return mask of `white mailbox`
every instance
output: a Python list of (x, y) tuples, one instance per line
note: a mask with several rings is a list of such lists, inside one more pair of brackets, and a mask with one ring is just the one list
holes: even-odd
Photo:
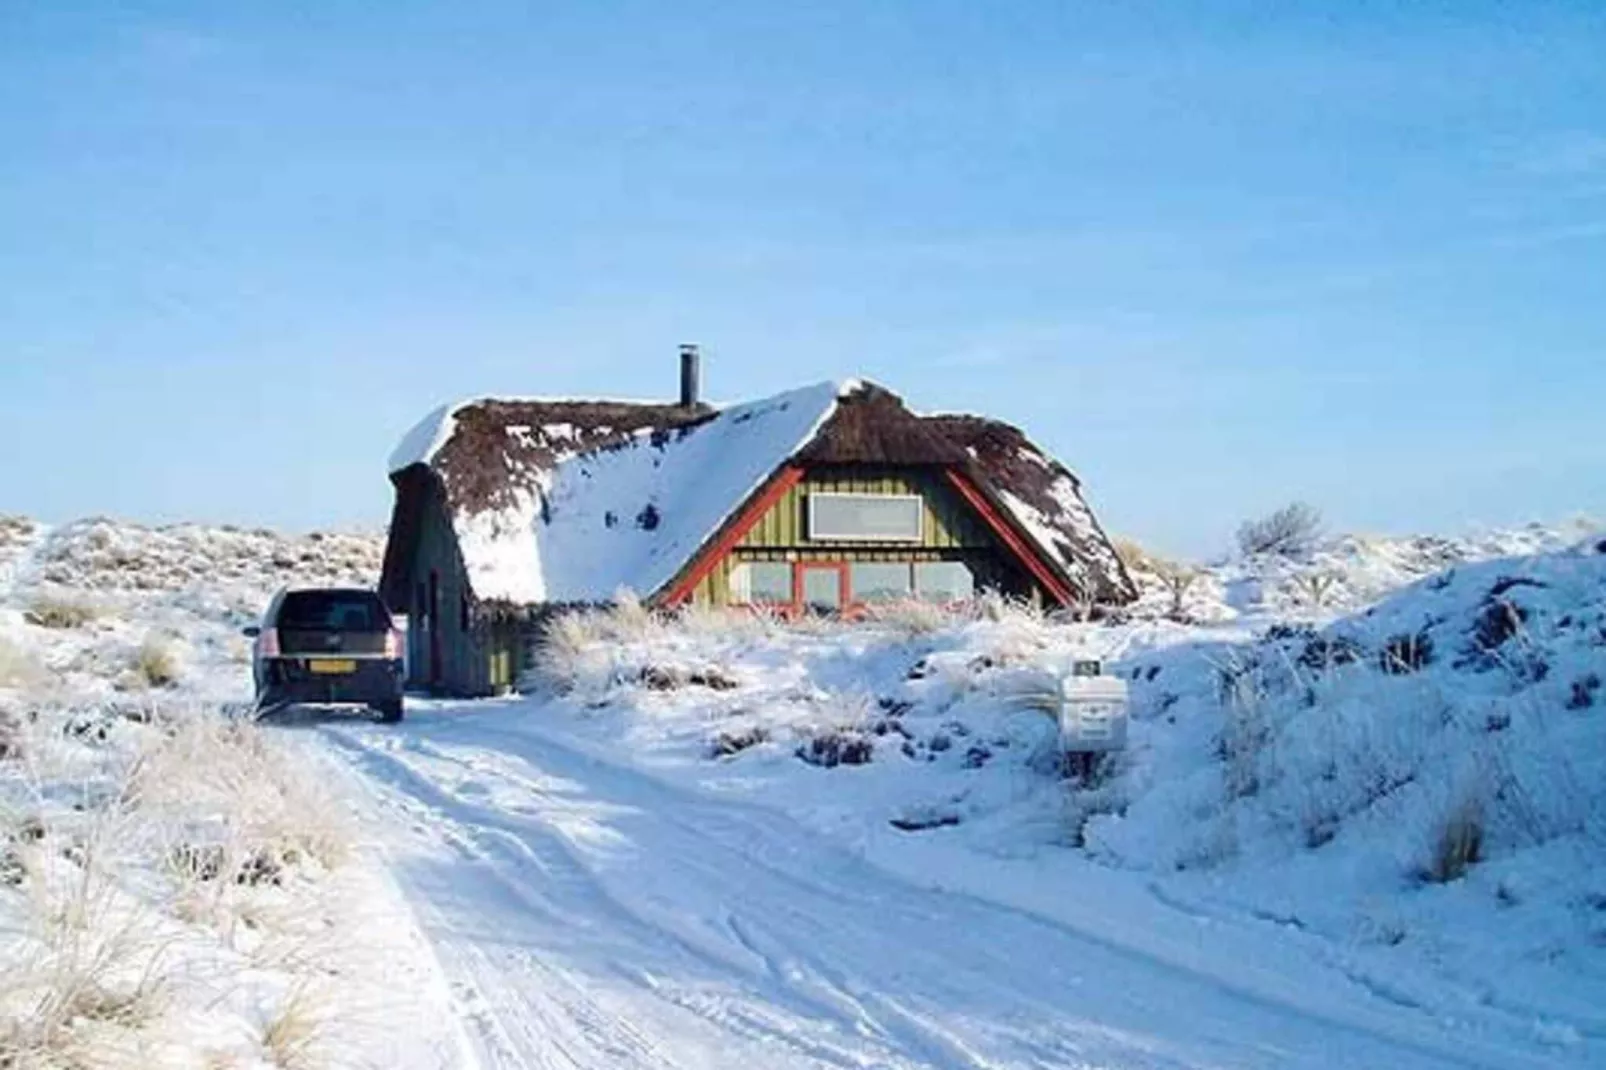
[(1079, 664), (1075, 673), (1062, 678), (1060, 683), (1059, 712), (1060, 731), (1065, 751), (1072, 753), (1096, 753), (1122, 749), (1126, 746), (1128, 718), (1128, 690), (1125, 682), (1119, 678), (1097, 675), (1097, 665), (1090, 671), (1086, 665)]

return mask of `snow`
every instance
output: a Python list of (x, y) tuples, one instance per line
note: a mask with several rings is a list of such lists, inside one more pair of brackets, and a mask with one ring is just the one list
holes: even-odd
[[(1185, 598), (1185, 612), (1196, 621), (1269, 621), (1279, 619), (1329, 620), (1341, 614), (1360, 610), (1401, 587), (1461, 564), (1563, 551), (1601, 529), (1594, 521), (1580, 517), (1554, 525), (1532, 524), (1522, 528), (1490, 530), (1452, 537), (1433, 535), (1399, 536), (1340, 534), (1320, 539), (1309, 552), (1295, 556), (1269, 554), (1250, 557), (1234, 556), (1193, 567), (1200, 576)], [(1142, 596), (1132, 612), (1140, 617), (1164, 614), (1171, 601), (1154, 572), (1140, 565), (1131, 570)], [(1312, 580), (1327, 584), (1317, 598)]]
[[(1289, 986), (1283, 962), (1255, 963), (1247, 952), (1269, 943), (1172, 930), (1169, 951), (1138, 920), (1153, 898), (1130, 904), (1131, 884), (1108, 896), (1042, 914), (997, 902), (1000, 882), (1013, 887), (1020, 875), (1002, 867), (962, 891), (932, 886), (928, 870), (911, 881), (882, 864), (878, 845), (855, 848), (783, 811), (636, 769), (614, 748), (574, 740), (529, 709), (444, 704), (420, 714), (408, 739), (362, 726), (329, 726), (325, 735), (371, 785), (376, 805), (396, 815), (398, 872), (410, 895), (427, 905), (425, 926), (457, 991), (482, 1064), (651, 1067), (1294, 1066), (1538, 1066), (1544, 1063), (1505, 1038), (1458, 1033), (1377, 999), (1310, 963), (1297, 963), (1305, 988)], [(822, 787), (860, 794), (842, 772), (814, 771)]]
[[(473, 1066), (443, 975), (376, 843), (364, 832), (375, 824), (358, 789), (341, 787), (347, 774), (311, 733), (233, 728), (221, 712), (249, 700), (249, 668), (239, 626), (256, 618), (276, 587), (288, 582), (373, 583), (382, 544), (377, 536), (318, 534), (300, 537), (189, 525), (155, 529), (98, 518), (55, 528), (16, 520), (0, 523), (0, 1064), (11, 1066), (156, 1067), (382, 1066), (426, 1070)], [(138, 671), (140, 652), (153, 642), (170, 652), (178, 678), (156, 687)], [(180, 861), (212, 854), (236, 880), (203, 877)]]
[(548, 599), (548, 587), (537, 526), (540, 522), (540, 492), (538, 488), (525, 488), (513, 492), (514, 500), (508, 507), (471, 514), (458, 513), (453, 516), (453, 525), (471, 588), (480, 599), (523, 605), (543, 602)]
[(830, 415), (839, 396), (856, 384), (827, 382), (725, 409), (709, 421), (667, 434), (645, 431), (609, 448), (563, 457), (551, 471), (539, 473), (531, 487), (521, 488), (507, 507), (453, 516), (472, 590), (483, 600), (528, 604), (546, 601), (606, 601), (622, 588), (648, 595), (668, 583), (697, 550), (788, 457), (810, 439)]
[[(1548, 551), (1458, 565), (1348, 612), (1326, 610), (1321, 628), (1270, 614), (1205, 626), (1148, 619), (1110, 626), (1053, 624), (1001, 606), (931, 630), (917, 618), (853, 628), (818, 623), (802, 629), (694, 614), (681, 624), (599, 617), (556, 677), (567, 689), (498, 705), (443, 704), (424, 717), (419, 748), (397, 748), (367, 728), (342, 741), (384, 796), (427, 796), (464, 825), (562, 840), (569, 872), (603, 908), (632, 919), (629, 958), (649, 960), (691, 943), (705, 962), (740, 963), (757, 946), (771, 1013), (822, 1062), (847, 1042), (801, 997), (868, 992), (919, 1015), (892, 1030), (884, 1003), (857, 1006), (885, 1047), (860, 1046), (856, 1060), (924, 1065), (1059, 1065), (1075, 1056), (1095, 1065), (1548, 1066), (1597, 1064), (1606, 991), (1605, 894), (1595, 863), (1606, 840), (1606, 770), (1594, 681), (1606, 673), (1606, 554), (1565, 532), (1534, 530), (1443, 545)], [(1087, 656), (1103, 656), (1134, 692), (1132, 746), (1098, 783), (1068, 790), (1056, 773), (1053, 728), (1025, 696)], [(1481, 826), (1481, 856), (1463, 876), (1429, 879), (1443, 828), (1471, 800)], [(700, 1028), (611, 979), (600, 989), (654, 1043)], [(1390, 566), (1410, 573), (1427, 542), (1369, 540), (1343, 587), (1357, 593)], [(751, 1005), (753, 973), (697, 978), (707, 1008)], [(1437, 653), (1411, 673), (1383, 670), (1391, 639), (1426, 633)], [(1503, 638), (1485, 630), (1492, 598), (1521, 606), (1522, 627)], [(546, 966), (589, 975), (602, 951), (580, 941)], [(488, 855), (471, 861), (485, 885), (528, 882)], [(1043, 963), (1070, 962), (1102, 982), (1095, 992)], [(650, 966), (656, 992), (692, 967)], [(1281, 564), (1235, 562), (1237, 575), (1281, 575)], [(1245, 1043), (1199, 1034), (1201, 1012)], [(1145, 994), (1124, 1010), (1100, 998), (1110, 990)], [(1102, 1046), (1076, 1030), (1082, 1015), (1101, 1024)], [(508, 969), (485, 987), (534, 983)], [(1277, 1034), (1275, 1055), (1247, 1042)]]
[[(80, 1025), (78, 1037), (147, 1065), (270, 1065), (260, 1038), (298, 986), (311, 986), (324, 1012), (314, 1063), (444, 1069), (538, 1065), (653, 1067), (1559, 1067), (1603, 1064), (1606, 984), (1606, 746), (1606, 552), (1581, 525), (1454, 539), (1331, 538), (1302, 560), (1233, 560), (1209, 567), (1185, 622), (1163, 619), (1146, 599), (1124, 622), (1068, 624), (987, 599), (959, 618), (904, 606), (862, 626), (695, 612), (668, 622), (632, 606), (580, 620), (529, 696), (480, 702), (412, 701), (400, 727), (313, 716), (266, 732), (267, 753), (306, 773), (356, 831), (345, 863), (296, 866), (282, 886), (232, 888), (204, 916), (168, 897), (160, 830), (208, 828), (264, 801), (252, 791), (228, 803), (201, 779), (181, 782), (161, 822), (124, 826), (118, 895), (96, 932), (132, 931), (171, 954), (174, 980), (153, 1017), (135, 1025)], [(192, 526), (154, 530), (102, 520), (64, 526), (0, 524), (0, 644), (35, 664), (32, 676), (0, 678), (0, 710), (21, 714), (42, 765), (0, 759), (0, 1011), (28, 971), (32, 899), (4, 882), (16, 799), (47, 817), (58, 876), (78, 874), (70, 844), (162, 734), (140, 711), (205, 715), (245, 697), (249, 670), (237, 631), (284, 582), (372, 582), (381, 543), (375, 536), (292, 537)], [(1088, 785), (1063, 779), (1053, 724), (1033, 704), (1045, 681), (1085, 658), (1100, 657), (1131, 691), (1130, 748)], [(1446, 819), (1471, 808), (1483, 832), (1478, 858), (1459, 877), (1428, 879)], [(178, 684), (155, 689), (127, 677), (138, 646), (155, 634), (173, 647)], [(82, 600), (97, 614), (70, 628), (29, 623), (44, 598)], [(651, 441), (619, 450), (619, 480), (652, 492)], [(1299, 581), (1318, 570), (1337, 577), (1321, 606), (1301, 600)], [(575, 471), (574, 508), (609, 510)], [(1392, 648), (1412, 671), (1384, 671)]]
[(447, 404), (433, 411), (406, 433), (396, 447), (389, 458), (388, 471), (393, 474), (416, 464), (428, 464), (455, 431), (455, 414), (461, 408), (462, 404)]

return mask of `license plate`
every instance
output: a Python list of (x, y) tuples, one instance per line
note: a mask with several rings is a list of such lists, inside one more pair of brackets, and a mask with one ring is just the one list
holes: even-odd
[(349, 659), (311, 659), (308, 663), (309, 671), (315, 674), (337, 675), (354, 673), (356, 669), (356, 661)]

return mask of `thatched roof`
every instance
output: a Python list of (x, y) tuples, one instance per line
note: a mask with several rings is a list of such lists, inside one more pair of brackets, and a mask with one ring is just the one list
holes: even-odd
[(967, 459), (964, 449), (906, 407), (900, 397), (875, 383), (859, 382), (856, 388), (840, 395), (834, 412), (812, 440), (798, 452), (795, 459), (806, 464), (876, 464), (906, 466), (944, 466), (961, 464)]
[(974, 417), (915, 415), (896, 395), (873, 383), (826, 383), (724, 410), (622, 402), (478, 400), (439, 410), (410, 432), (391, 460), (398, 498), (384, 585), (387, 598), (405, 599), (405, 547), (416, 535), (418, 514), (427, 495), (439, 494), (452, 522), (471, 585), (481, 601), (526, 604), (545, 601), (608, 599), (620, 585), (650, 596), (664, 588), (783, 465), (860, 463), (949, 468), (965, 472), (1071, 588), (1096, 601), (1121, 602), (1133, 597), (1131, 582), (1082, 498), (1076, 479), (1011, 426)]
[(971, 415), (948, 414), (920, 418), (934, 433), (963, 450), (971, 459), (982, 486), (991, 490), (1077, 590), (1090, 593), (1094, 602), (1123, 604), (1137, 597), (1136, 587), (1081, 492), (1080, 481), (1070, 470), (1040, 449), (1019, 429), (1007, 423)]

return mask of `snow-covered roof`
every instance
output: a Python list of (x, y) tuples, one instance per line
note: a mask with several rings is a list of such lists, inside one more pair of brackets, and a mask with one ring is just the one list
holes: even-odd
[(460, 405), (443, 405), (430, 413), (404, 435), (389, 458), (389, 471), (395, 473), (416, 464), (429, 464), (443, 444), (449, 439), (456, 426), (455, 415)]
[[(713, 412), (633, 403), (480, 400), (442, 409), (411, 431), (391, 461), (435, 465), (445, 485), (454, 530), (473, 591), (482, 600), (515, 604), (606, 600), (623, 587), (645, 594), (661, 588), (783, 462), (809, 440), (834, 410), (838, 396), (857, 385), (850, 381), (821, 383)], [(456, 433), (477, 441), (452, 441)]]
[[(1043, 455), (1016, 428), (973, 417), (919, 417), (887, 390), (858, 380), (821, 383), (722, 409), (645, 403), (483, 398), (439, 408), (408, 433), (389, 460), (400, 489), (418, 465), (438, 475), (471, 588), (480, 600), (520, 605), (608, 600), (624, 587), (647, 597), (666, 587), (783, 463), (871, 462), (969, 468), (983, 488), (1070, 584), (1103, 600), (1125, 600), (1131, 583), (1081, 497), (1073, 475)], [(387, 558), (387, 578), (402, 563)]]
[(1126, 602), (1136, 597), (1137, 589), (1088, 504), (1076, 476), (1009, 423), (963, 414), (945, 414), (921, 418), (935, 432), (964, 449), (985, 485), (1052, 566), (1077, 588), (1099, 602)]

